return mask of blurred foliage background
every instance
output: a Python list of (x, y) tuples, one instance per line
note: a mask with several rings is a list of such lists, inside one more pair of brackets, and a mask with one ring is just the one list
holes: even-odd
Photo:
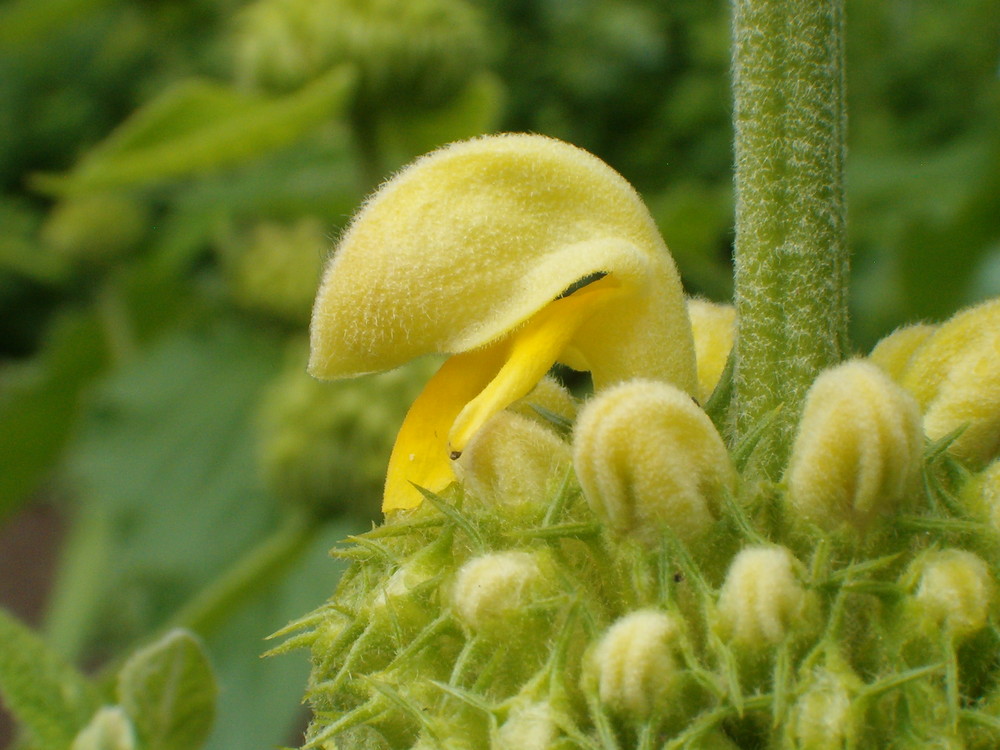
[[(295, 742), (306, 659), (258, 659), (266, 635), (329, 596), (340, 569), (325, 550), (376, 519), (382, 476), (395, 429), (434, 363), (338, 385), (316, 384), (304, 374), (308, 315), (322, 265), (339, 231), (367, 192), (406, 161), (442, 143), (500, 130), (536, 131), (564, 139), (597, 153), (643, 192), (675, 256), (690, 293), (725, 301), (731, 297), (732, 209), (728, 2), (699, 0), (5, 0), (0, 6), (0, 528), (16, 526), (33, 507), (55, 508), (62, 531), (45, 611), (34, 622), (59, 652), (90, 669), (114, 660), (168, 624), (187, 624), (206, 638), (223, 693), (209, 748), (266, 747)], [(1000, 20), (994, 0), (848, 0), (849, 186), (854, 335), (859, 352), (904, 320), (941, 319), (958, 307), (1000, 293)]]

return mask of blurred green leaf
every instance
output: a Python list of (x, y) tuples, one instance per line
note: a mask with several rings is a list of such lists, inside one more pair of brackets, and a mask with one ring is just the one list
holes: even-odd
[(143, 747), (147, 750), (194, 750), (202, 745), (212, 726), (218, 689), (207, 655), (199, 642), (187, 631), (173, 630), (151, 645), (133, 654), (118, 674), (118, 695), (120, 704), (133, 720)]
[(466, 139), (496, 130), (499, 125), (505, 102), (505, 89), (500, 79), (487, 71), (476, 76), (454, 97), (442, 107), (420, 111), (408, 111), (404, 114), (389, 112), (378, 122), (378, 137), (386, 167), (392, 172), (418, 156), (450, 142)]
[(277, 368), (281, 355), (273, 336), (232, 320), (170, 334), (115, 373), (93, 393), (68, 459), (70, 474), (78, 480), (78, 498), (84, 509), (102, 508), (112, 526), (110, 549), (102, 550), (104, 608), (95, 634), (111, 648), (119, 647), (162, 625), (185, 600), (270, 530), (277, 512), (274, 502), (261, 488), (254, 461), (255, 442), (252, 427), (259, 392)]
[(334, 125), (306, 138), (292, 146), (231, 170), (224, 175), (204, 177), (191, 185), (177, 198), (171, 213), (163, 222), (152, 250), (155, 265), (162, 271), (175, 274), (187, 270), (193, 258), (212, 240), (220, 226), (226, 222), (252, 221), (261, 218), (295, 220), (305, 215), (316, 216), (338, 225), (345, 221), (363, 197), (359, 192), (356, 162), (346, 129)]
[(13, 0), (0, 9), (0, 45), (11, 46), (31, 43), (65, 26), (80, 16), (102, 6), (116, 2), (119, 0)]
[(66, 314), (55, 322), (41, 356), (31, 366), (5, 372), (0, 379), (0, 454), (3, 458), (3, 468), (0, 472), (0, 520), (12, 513), (27, 499), (60, 456), (78, 416), (78, 402), (81, 391), (104, 366), (107, 356), (105, 343), (98, 321), (94, 316)]
[(0, 201), (0, 224), (3, 228), (0, 238), (0, 269), (8, 269), (42, 283), (53, 283), (62, 280), (68, 271), (68, 265), (64, 259), (46, 251), (37, 241), (34, 236), (37, 231), (39, 223), (37, 213), (16, 200), (5, 199)]
[(310, 130), (331, 119), (347, 103), (355, 81), (353, 68), (342, 65), (293, 93), (279, 98), (266, 98), (245, 93), (224, 85), (201, 80), (181, 81), (139, 110), (100, 145), (91, 150), (74, 171), (65, 176), (37, 175), (36, 186), (43, 191), (62, 194), (146, 184), (213, 170), (258, 157), (294, 142)]
[(0, 608), (0, 691), (8, 708), (29, 732), (37, 743), (48, 750), (62, 750), (69, 747), (79, 730), (85, 726), (100, 704), (94, 689), (72, 666), (65, 662), (38, 636), (30, 629)]

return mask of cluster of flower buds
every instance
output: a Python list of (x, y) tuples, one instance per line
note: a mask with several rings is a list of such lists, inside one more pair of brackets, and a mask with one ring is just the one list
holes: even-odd
[[(392, 452), (383, 506), (388, 520), (339, 553), (354, 561), (330, 603), (291, 627), (289, 644), (312, 648), (310, 747), (546, 749), (580, 747), (828, 748), (901, 746), (926, 747), (1000, 747), (994, 708), (1000, 704), (997, 652), (997, 571), (1000, 567), (999, 299), (964, 312), (942, 325), (903, 328), (878, 345), (870, 358), (847, 361), (820, 373), (808, 390), (784, 474), (777, 483), (740, 475), (750, 447), (727, 444), (725, 417), (698, 405), (723, 386), (735, 326), (733, 308), (684, 299), (673, 267), (636, 195), (604, 165), (570, 146), (535, 136), (503, 136), (454, 145), (421, 160), (383, 187), (355, 219), (325, 276), (313, 318), (312, 372), (335, 378), (391, 367), (434, 350), (451, 355), (412, 404)], [(591, 371), (596, 392), (582, 406), (544, 374), (556, 362)]]

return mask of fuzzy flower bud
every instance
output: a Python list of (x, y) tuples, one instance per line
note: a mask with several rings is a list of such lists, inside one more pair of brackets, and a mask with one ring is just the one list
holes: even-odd
[(458, 571), (451, 594), (452, 607), (461, 621), (473, 631), (488, 634), (501, 633), (524, 621), (524, 609), (555, 594), (552, 562), (545, 554), (535, 552), (507, 551), (479, 556), (467, 561)]
[(499, 728), (492, 746), (492, 750), (549, 750), (559, 733), (551, 704), (546, 701), (535, 701), (513, 707), (507, 719)]
[(348, 506), (363, 516), (375, 515), (382, 489), (384, 466), (391, 449), (395, 434), (409, 404), (433, 369), (433, 362), (418, 361), (393, 371), (359, 380), (342, 382), (332, 386), (317, 381), (304, 372), (305, 347), (292, 347), (287, 366), (265, 393), (258, 417), (258, 464), (266, 484), (277, 497), (307, 508), (321, 516), (330, 512), (341, 513)]
[(950, 448), (957, 456), (983, 464), (1000, 453), (1000, 355), (1000, 297), (961, 312), (946, 322), (915, 351), (902, 378), (903, 385), (913, 393), (924, 412), (924, 430), (931, 440), (939, 439), (965, 426), (964, 430)]
[(633, 718), (642, 719), (665, 707), (676, 687), (679, 671), (674, 654), (679, 626), (669, 614), (655, 610), (640, 610), (629, 614), (616, 621), (601, 638), (593, 652), (584, 675), (584, 690), (595, 689), (601, 701), (616, 713)]
[(923, 443), (918, 409), (912, 398), (875, 365), (864, 361), (851, 361), (823, 372), (809, 389), (785, 478), (789, 509), (797, 518), (830, 531), (847, 524), (863, 532), (879, 517), (892, 512), (915, 487), (920, 475)]
[(131, 721), (122, 708), (118, 706), (105, 706), (98, 710), (88, 725), (79, 732), (70, 746), (70, 750), (135, 750), (136, 746), (135, 733)]
[(249, 235), (238, 233), (220, 238), (219, 248), (235, 299), (240, 304), (251, 309), (260, 310), (290, 323), (299, 324), (308, 321), (314, 294), (330, 244), (326, 228), (320, 220), (313, 217), (306, 217), (291, 225), (266, 222), (257, 225)]
[(594, 512), (615, 530), (635, 536), (648, 545), (656, 545), (665, 526), (685, 542), (699, 538), (715, 523), (720, 495), (734, 490), (736, 475), (724, 443), (707, 415), (681, 390), (661, 382), (634, 380), (606, 390), (594, 398), (579, 416), (574, 437), (574, 465), (583, 491)]
[(287, 90), (301, 85), (337, 65), (351, 63), (358, 67), (362, 78), (361, 94), (366, 100), (410, 103), (416, 101), (434, 103), (453, 94), (481, 64), (484, 46), (482, 28), (474, 9), (462, 0), (368, 0), (362, 3), (346, 0), (256, 0), (240, 14), (235, 40), (237, 77), (249, 84)]
[(509, 409), (514, 412), (545, 424), (550, 422), (545, 416), (546, 412), (572, 423), (576, 418), (578, 407), (578, 403), (570, 392), (551, 376), (544, 376), (528, 395), (511, 405)]
[(697, 366), (698, 388), (698, 398), (703, 404), (708, 400), (719, 381), (734, 341), (736, 317), (735, 308), (731, 305), (718, 304), (701, 298), (691, 298), (686, 302), (693, 331)]
[(814, 672), (809, 686), (801, 695), (792, 710), (790, 733), (794, 739), (794, 747), (804, 750), (827, 750), (852, 746), (856, 728), (856, 716), (852, 706), (855, 698), (862, 686), (861, 682), (844, 664), (835, 669), (819, 669)]
[(469, 494), (484, 503), (502, 506), (516, 515), (542, 509), (566, 473), (571, 461), (571, 448), (554, 431), (527, 417), (505, 410), (493, 416), (478, 432), (455, 464), (455, 470)]
[(996, 459), (983, 470), (969, 480), (963, 489), (961, 495), (963, 505), (973, 512), (976, 516), (990, 523), (996, 530), (1000, 530), (1000, 459)]
[(937, 326), (926, 324), (915, 324), (899, 328), (880, 340), (873, 349), (869, 357), (871, 361), (880, 367), (897, 382), (901, 380), (915, 351), (935, 332)]
[(920, 576), (915, 595), (915, 602), (924, 615), (936, 626), (944, 625), (956, 636), (960, 637), (976, 632), (985, 626), (991, 609), (995, 585), (986, 563), (973, 553), (956, 549), (948, 549), (930, 553), (914, 564), (919, 567)]
[(765, 646), (778, 643), (783, 640), (791, 628), (808, 623), (813, 598), (801, 583), (801, 566), (788, 550), (782, 547), (756, 547), (742, 550), (731, 563), (717, 603), (717, 614), (720, 633), (724, 638), (749, 646)]

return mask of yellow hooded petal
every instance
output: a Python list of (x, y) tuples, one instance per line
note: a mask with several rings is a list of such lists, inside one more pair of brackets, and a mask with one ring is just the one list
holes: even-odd
[(624, 179), (596, 157), (560, 141), (538, 135), (500, 135), (454, 144), (417, 160), (381, 188), (355, 217), (326, 271), (312, 316), (310, 373), (325, 379), (389, 369), (428, 352), (465, 352), (499, 340), (580, 280), (597, 272), (610, 275), (630, 293), (583, 326), (580, 337), (588, 342), (587, 361), (598, 385), (637, 376), (666, 380), (691, 393), (695, 390), (693, 343), (678, 276), (671, 258), (644, 204)]

